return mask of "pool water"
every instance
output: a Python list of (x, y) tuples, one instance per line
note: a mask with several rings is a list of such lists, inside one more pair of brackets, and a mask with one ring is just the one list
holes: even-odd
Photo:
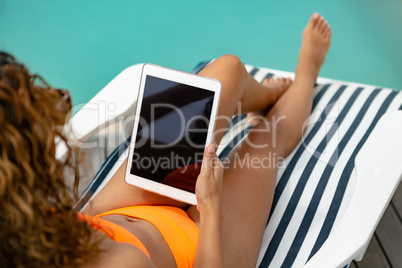
[(128, 66), (138, 63), (148, 62), (190, 72), (199, 62), (229, 53), (238, 55), (244, 62), (254, 65), (290, 71), (294, 70), (301, 40), (301, 32), (311, 14), (316, 10), (326, 17), (333, 31), (332, 46), (320, 76), (337, 79), (383, 86), (398, 89), (402, 88), (401, 62), (402, 34), (398, 27), (402, 24), (402, 0), (345, 0), (323, 1), (315, 0), (293, 1), (220, 0), (188, 1), (164, 1), (160, 0), (146, 1), (44, 1), (0, 0), (0, 50), (5, 50), (13, 54), (33, 71), (42, 75), (54, 86), (71, 90), (74, 104), (85, 103), (121, 71)]

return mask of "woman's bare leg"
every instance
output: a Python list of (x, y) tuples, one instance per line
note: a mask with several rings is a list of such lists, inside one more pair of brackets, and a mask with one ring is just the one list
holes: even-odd
[[(277, 174), (277, 164), (280, 158), (286, 157), (294, 148), (300, 140), (303, 124), (311, 112), (313, 93), (313, 87), (328, 50), (330, 43), (331, 30), (325, 20), (316, 13), (311, 18), (303, 33), (303, 40), (298, 62), (295, 81), (276, 103), (266, 116), (269, 126), (265, 123), (261, 123), (254, 127), (248, 136), (247, 140), (235, 148), (228, 157), (231, 165), (225, 170), (224, 175), (222, 192), (223, 234), (223, 244), (225, 267), (255, 267), (260, 249), (262, 239), (272, 202)], [(190, 207), (187, 213), (199, 224), (199, 216), (196, 208)], [(257, 148), (251, 144), (258, 145), (269, 145), (265, 148)], [(269, 158), (271, 165), (264, 164), (263, 160)], [(265, 134), (254, 130), (265, 131)], [(285, 119), (278, 120), (281, 116)], [(239, 166), (243, 162), (243, 167)]]
[[(243, 64), (236, 56), (230, 55), (226, 55), (219, 58), (201, 71), (200, 75), (206, 76), (220, 80), (222, 84), (222, 91), (218, 114), (218, 118), (215, 125), (216, 133), (214, 140), (218, 145), (234, 113), (257, 112), (272, 106), (289, 86), (292, 80), (288, 79), (265, 81), (265, 87), (257, 82), (252, 76), (248, 74)], [(188, 205), (133, 186), (127, 185), (124, 181), (124, 176), (127, 158), (102, 191), (93, 199), (84, 211), (84, 213), (92, 215), (98, 214), (113, 209), (121, 207), (140, 205), (169, 205), (187, 209)]]

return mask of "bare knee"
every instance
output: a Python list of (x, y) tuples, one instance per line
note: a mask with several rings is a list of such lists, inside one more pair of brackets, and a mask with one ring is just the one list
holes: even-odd
[(239, 58), (233, 55), (223, 55), (217, 59), (209, 65), (198, 74), (219, 80), (222, 84), (221, 101), (222, 106), (220, 108), (220, 112), (225, 111), (222, 113), (231, 117), (236, 110), (238, 103), (243, 97), (245, 93), (246, 84), (248, 80), (249, 75), (243, 64)]
[(239, 78), (243, 78), (243, 79), (247, 77), (247, 72), (242, 62), (237, 56), (229, 54), (227, 54), (220, 57), (215, 61), (224, 67), (223, 71), (228, 72), (232, 75)]
[(236, 56), (231, 54), (226, 54), (221, 56), (215, 61), (219, 62), (224, 63), (229, 66), (235, 67), (236, 68), (240, 68), (238, 67), (243, 66), (243, 64), (240, 59)]
[(241, 88), (247, 80), (248, 74), (242, 62), (237, 56), (228, 54), (222, 56), (217, 59), (206, 68), (200, 72), (200, 74), (209, 77), (220, 80), (223, 86), (224, 91), (226, 87), (232, 91), (237, 88)]

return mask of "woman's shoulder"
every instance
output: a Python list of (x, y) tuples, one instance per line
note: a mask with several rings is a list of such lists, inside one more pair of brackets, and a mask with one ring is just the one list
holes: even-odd
[(85, 268), (95, 267), (100, 268), (118, 267), (127, 268), (143, 267), (155, 268), (154, 264), (150, 260), (142, 251), (131, 245), (123, 243), (117, 243), (113, 241), (108, 241), (106, 246), (104, 250), (100, 254), (96, 261), (93, 262), (89, 265), (85, 266)]

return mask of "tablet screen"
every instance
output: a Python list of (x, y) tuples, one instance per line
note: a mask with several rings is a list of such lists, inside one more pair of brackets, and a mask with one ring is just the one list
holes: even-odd
[(138, 176), (194, 193), (195, 189), (195, 183), (200, 171), (210, 118), (213, 101), (215, 92), (152, 76), (146, 75), (142, 104), (140, 109), (139, 120), (130, 170), (130, 174)]

